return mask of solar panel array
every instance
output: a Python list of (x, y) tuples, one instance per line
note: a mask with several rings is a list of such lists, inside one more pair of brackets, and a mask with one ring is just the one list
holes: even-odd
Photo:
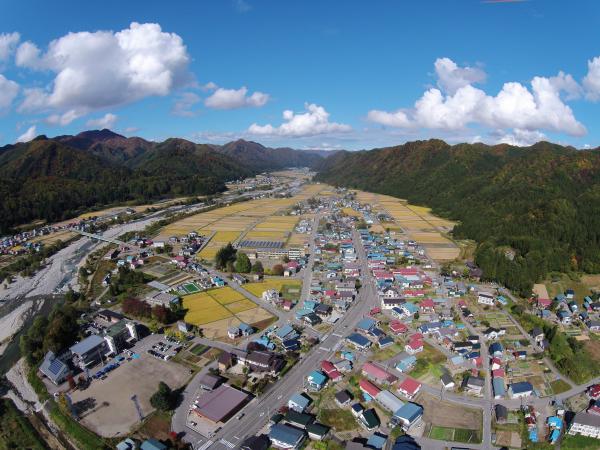
[(52, 374), (57, 375), (61, 371), (64, 366), (64, 365), (60, 360), (56, 359), (54, 359), (50, 364), (48, 368), (48, 369)]
[(250, 248), (273, 249), (278, 249), (283, 248), (285, 242), (279, 241), (274, 241), (252, 240), (245, 240), (239, 243), (240, 247)]

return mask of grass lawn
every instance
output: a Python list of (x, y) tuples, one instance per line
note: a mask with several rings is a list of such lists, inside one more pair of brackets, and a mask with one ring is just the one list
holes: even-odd
[(322, 409), (318, 417), (319, 422), (331, 427), (338, 431), (347, 431), (357, 429), (359, 426), (353, 415), (349, 410), (341, 409)]
[(570, 389), (570, 385), (563, 380), (561, 379), (557, 379), (559, 380), (552, 381), (550, 384), (554, 395), (556, 395), (567, 391)]
[(545, 281), (545, 284), (550, 298), (554, 298), (557, 294), (564, 293), (568, 289), (573, 289), (575, 292), (575, 299), (579, 302), (583, 301), (583, 298), (591, 293), (590, 289), (590, 285), (588, 285), (582, 281), (572, 281), (567, 274), (560, 274), (555, 277), (556, 281), (551, 278)]
[(27, 418), (17, 409), (12, 401), (7, 399), (0, 399), (0, 448), (5, 449), (18, 448), (37, 449), (42, 450), (46, 448), (44, 441), (39, 435)]
[(477, 442), (481, 442), (481, 438), (477, 430), (459, 429), (455, 429), (454, 437), (454, 441), (459, 442), (470, 443)]
[(415, 378), (420, 378), (430, 373), (435, 376), (441, 376), (441, 368), (440, 366), (446, 359), (445, 355), (427, 343), (424, 343), (424, 348), (422, 352), (417, 354), (417, 361), (414, 368), (410, 373), (411, 376)]
[(565, 435), (561, 442), (560, 446), (561, 450), (583, 450), (581, 449), (590, 450), (600, 450), (600, 442), (598, 439), (582, 436), (577, 435), (573, 436), (569, 435)]
[(400, 353), (404, 351), (404, 347), (397, 343), (395, 343), (390, 346), (386, 348), (377, 351), (373, 353), (372, 359), (377, 361), (381, 361), (389, 359)]
[(448, 441), (452, 441), (454, 436), (454, 428), (449, 428), (437, 426), (432, 426), (431, 431), (430, 429), (429, 437), (433, 439)]

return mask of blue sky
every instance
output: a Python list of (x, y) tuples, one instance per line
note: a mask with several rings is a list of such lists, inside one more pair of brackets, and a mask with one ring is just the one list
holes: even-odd
[(107, 126), (117, 132), (157, 140), (178, 136), (201, 142), (221, 143), (241, 137), (274, 146), (359, 149), (398, 144), (410, 140), (437, 137), (452, 142), (507, 142), (524, 145), (543, 139), (583, 147), (600, 145), (600, 131), (597, 125), (600, 101), (600, 3), (579, 1), (575, 9), (563, 1), (484, 2), (480, 1), (276, 1), (241, 0), (161, 2), (157, 1), (37, 2), (6, 1), (0, 19), (0, 143), (7, 144), (43, 133), (52, 136)]

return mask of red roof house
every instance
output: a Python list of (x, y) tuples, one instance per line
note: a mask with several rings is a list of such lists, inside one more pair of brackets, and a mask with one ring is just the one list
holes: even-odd
[(362, 370), (362, 374), (378, 382), (383, 383), (393, 383), (397, 381), (397, 377), (393, 374), (389, 373), (383, 368), (371, 362), (368, 362), (363, 365)]
[(364, 392), (373, 398), (382, 391), (379, 388), (369, 381), (362, 378), (359, 382), (359, 387), (362, 392)]
[(411, 378), (406, 378), (398, 387), (398, 392), (402, 394), (408, 398), (411, 399), (418, 393), (421, 388), (421, 383)]

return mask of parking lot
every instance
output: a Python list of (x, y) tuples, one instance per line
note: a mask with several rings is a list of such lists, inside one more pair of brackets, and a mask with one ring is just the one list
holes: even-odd
[(173, 390), (181, 387), (191, 376), (188, 369), (178, 364), (151, 356), (144, 350), (161, 340), (163, 336), (154, 335), (142, 340), (135, 349), (139, 358), (131, 358), (123, 360), (118, 367), (107, 373), (104, 379), (94, 379), (86, 390), (75, 390), (71, 395), (73, 405), (80, 415), (81, 422), (102, 436), (107, 437), (117, 436), (125, 434), (140, 420), (132, 396), (136, 396), (143, 416), (147, 416), (153, 409), (150, 404), (150, 397), (157, 389), (159, 381), (165, 381)]

